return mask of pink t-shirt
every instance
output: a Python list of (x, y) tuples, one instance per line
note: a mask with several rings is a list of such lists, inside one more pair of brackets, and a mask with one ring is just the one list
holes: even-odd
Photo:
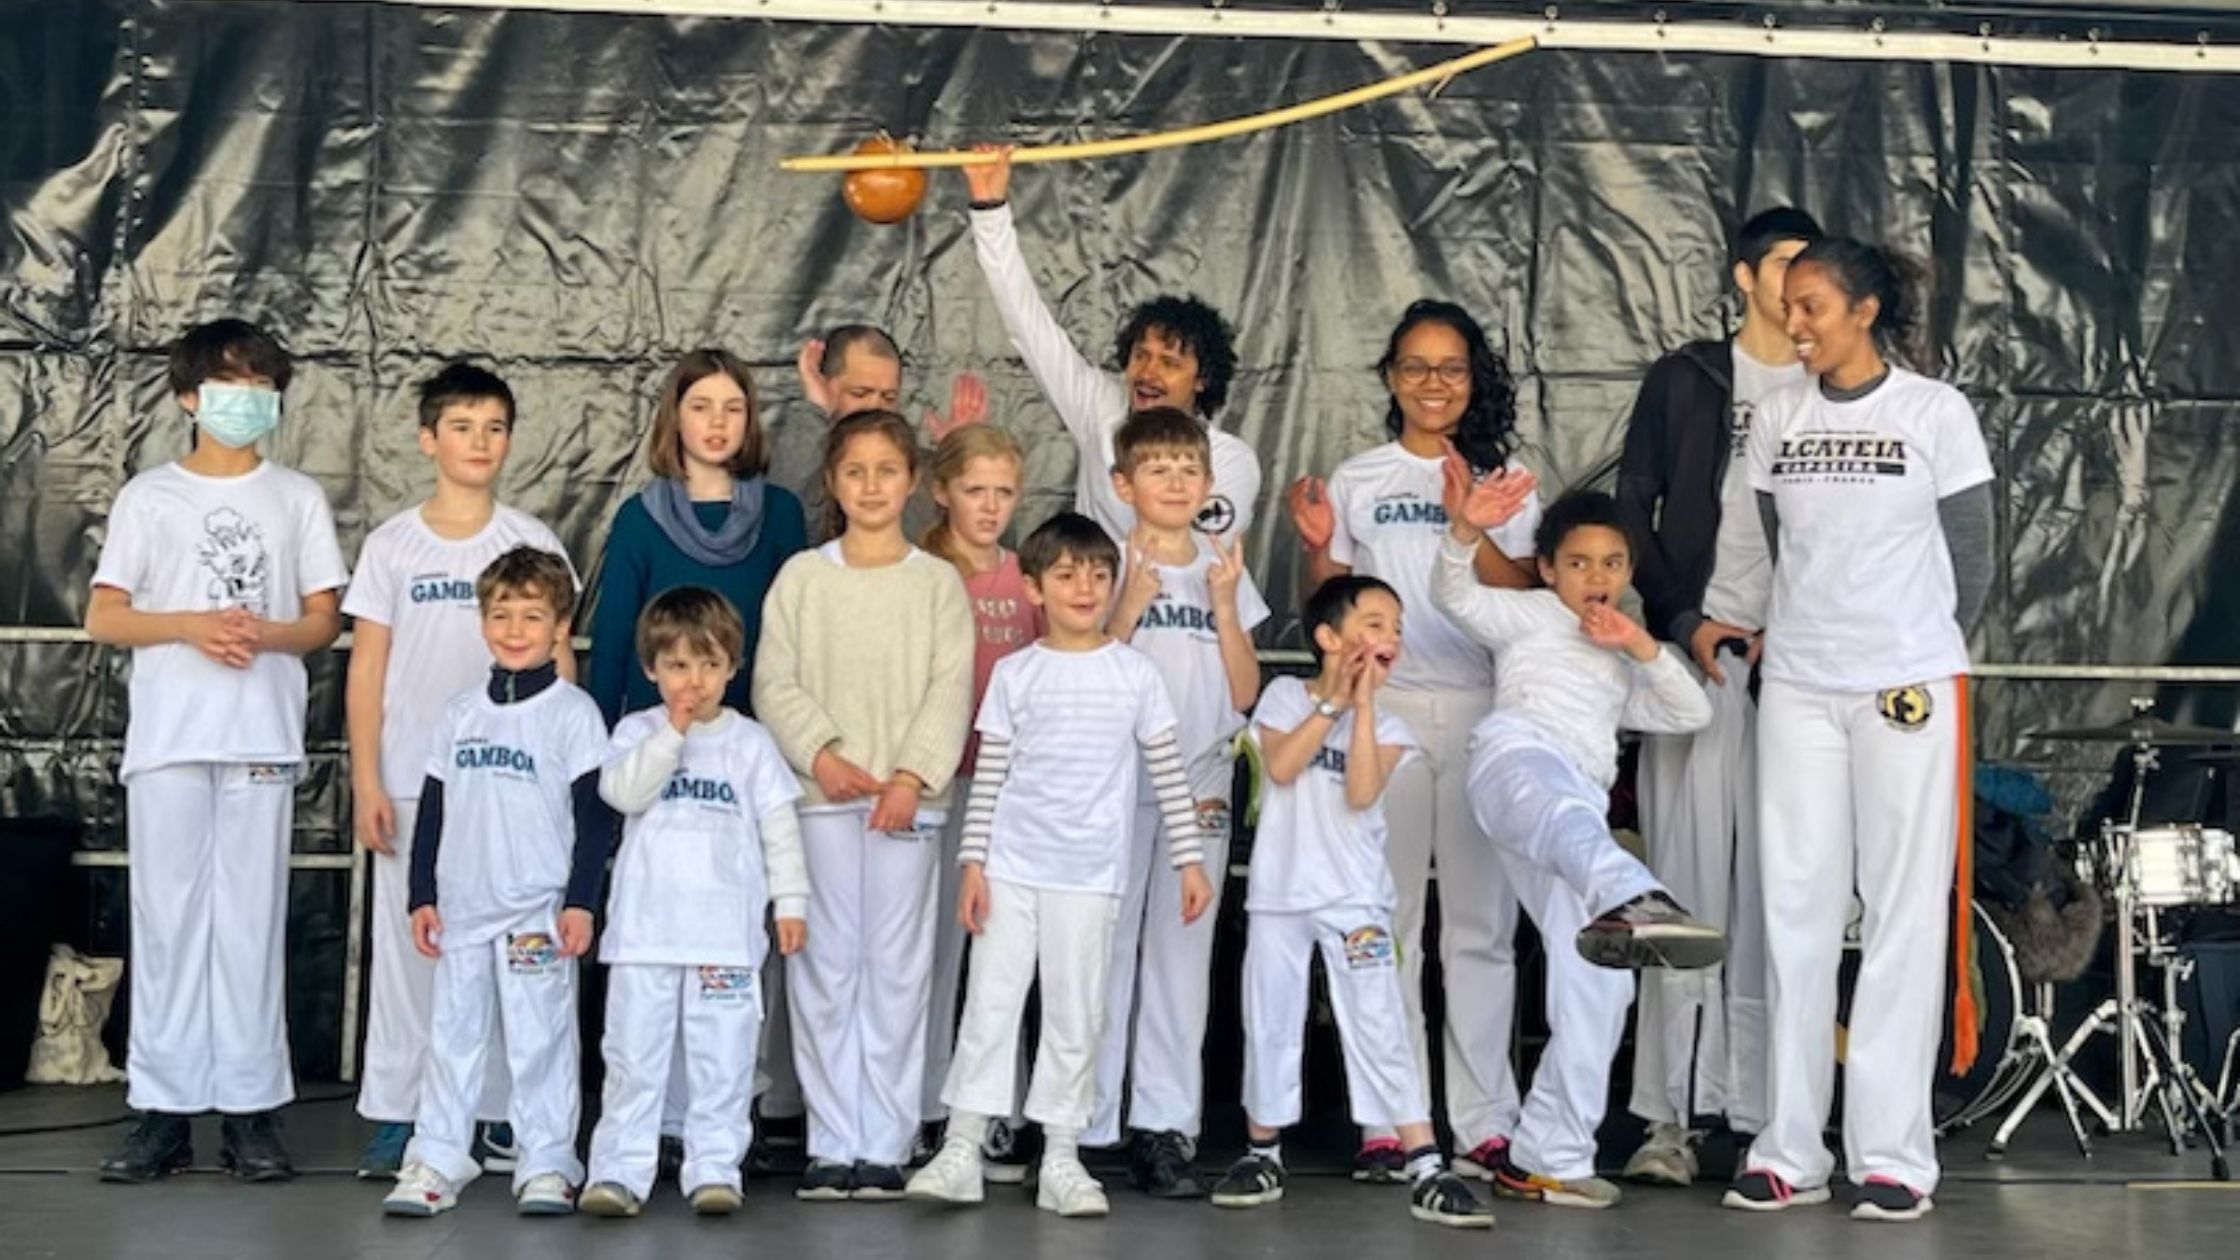
[[(984, 697), (996, 662), (1039, 639), (1046, 629), (1041, 609), (1030, 601), (1017, 555), (1004, 550), (996, 568), (967, 578), (965, 584), (977, 628), (975, 652), (973, 701), (975, 713)], [(968, 780), (974, 770), (979, 737), (976, 731), (967, 742), (959, 774)]]

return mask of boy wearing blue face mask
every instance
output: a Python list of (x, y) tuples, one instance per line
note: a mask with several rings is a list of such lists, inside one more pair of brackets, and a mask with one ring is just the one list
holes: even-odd
[(276, 1127), (276, 1109), (294, 1097), (282, 1001), (285, 906), (295, 782), (303, 759), (307, 655), (329, 646), (340, 631), (339, 592), (348, 576), (324, 493), (310, 478), (261, 459), (254, 444), (274, 428), (292, 365), (275, 339), (254, 325), (230, 318), (192, 328), (170, 352), (168, 384), (197, 429), (188, 455), (134, 476), (112, 505), (85, 623), (93, 641), (134, 650), (121, 781), (126, 789), (132, 932), (129, 1104), (142, 1114), (123, 1144), (101, 1167), (104, 1180), (143, 1183), (191, 1164), (190, 1117), (210, 1110), (224, 1114), (221, 1163), (244, 1181), (284, 1180), (294, 1174)]

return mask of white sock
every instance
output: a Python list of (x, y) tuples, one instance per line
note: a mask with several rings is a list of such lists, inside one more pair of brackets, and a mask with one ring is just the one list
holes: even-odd
[(1265, 1159), (1281, 1168), (1282, 1159), (1280, 1138), (1271, 1138), (1264, 1142), (1248, 1137), (1248, 1150), (1251, 1155)]
[(988, 1123), (988, 1117), (979, 1113), (953, 1109), (945, 1134), (944, 1145), (965, 1145), (977, 1155), (985, 1139)]
[(1426, 1145), (1408, 1153), (1406, 1167), (1412, 1182), (1418, 1183), (1445, 1170), (1446, 1162), (1436, 1146)]
[(1044, 1162), (1079, 1163), (1078, 1145), (1080, 1130), (1075, 1128), (1062, 1128), (1046, 1125), (1044, 1129), (1045, 1141)]

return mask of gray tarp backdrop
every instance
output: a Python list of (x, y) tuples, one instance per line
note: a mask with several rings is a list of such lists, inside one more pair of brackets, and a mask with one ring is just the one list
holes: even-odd
[[(925, 30), (342, 4), (0, 3), (0, 625), (77, 624), (110, 499), (128, 475), (183, 451), (187, 424), (162, 385), (163, 346), (188, 323), (231, 313), (272, 327), (301, 359), (274, 454), (326, 485), (349, 553), (370, 527), (426, 492), (410, 401), (412, 386), (448, 356), (475, 355), (510, 378), (522, 407), (505, 497), (550, 521), (589, 570), (613, 509), (639, 485), (652, 386), (680, 350), (721, 343), (754, 362), (783, 482), (805, 481), (822, 424), (800, 404), (790, 364), (802, 338), (839, 321), (882, 322), (907, 347), (914, 410), (945, 400), (951, 373), (978, 371), (1031, 451), (1029, 524), (1064, 503), (1074, 455), (984, 300), (954, 173), (905, 226), (873, 229), (847, 214), (835, 178), (779, 175), (779, 156), (844, 149), (881, 127), (935, 144), (1087, 138), (1183, 126), (1319, 96), (1456, 54), (1448, 47)], [(1296, 603), (1296, 542), (1277, 497), (1287, 481), (1381, 440), (1382, 391), (1368, 368), (1401, 306), (1418, 295), (1448, 296), (1478, 312), (1518, 372), (1527, 459), (1553, 489), (1592, 476), (1614, 456), (1635, 383), (1654, 355), (1729, 320), (1724, 238), (1744, 214), (1780, 200), (1934, 260), (1942, 370), (1978, 403), (1997, 466), (2001, 562), (1976, 654), (1991, 661), (2160, 663), (2240, 660), (2240, 564), (2240, 335), (2227, 314), (2240, 280), (2240, 81), (2224, 76), (1541, 51), (1414, 95), (1250, 138), (1143, 157), (1021, 170), (1014, 196), (1028, 253), (1061, 320), (1100, 355), (1128, 304), (1165, 289), (1201, 293), (1237, 324), (1243, 369), (1221, 422), (1258, 446), (1268, 476), (1249, 559), (1278, 610)], [(0, 645), (0, 817), (59, 811), (91, 819), (90, 845), (122, 846), (113, 767), (123, 715), (122, 658), (83, 645)], [(300, 850), (346, 846), (337, 654), (314, 667), (313, 760), (298, 818)], [(2006, 756), (2023, 728), (2118, 713), (2125, 688), (2008, 684), (1984, 690), (1983, 749)], [(340, 910), (332, 889), (299, 887), (298, 964), (332, 976)], [(299, 1041), (321, 1035), (325, 981), (296, 1003)], [(2187, 715), (2230, 722), (2230, 698), (2204, 692)]]

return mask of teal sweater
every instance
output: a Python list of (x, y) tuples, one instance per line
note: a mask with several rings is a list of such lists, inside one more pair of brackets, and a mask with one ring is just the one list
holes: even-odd
[[(749, 675), (758, 644), (764, 598), (777, 572), (788, 559), (808, 546), (801, 502), (792, 492), (773, 485), (766, 488), (765, 517), (755, 548), (740, 563), (719, 567), (704, 566), (679, 551), (660, 530), (637, 495), (630, 498), (617, 512), (599, 568), (588, 627), (592, 640), (586, 687), (612, 725), (621, 715), (660, 703), (657, 690), (636, 658), (635, 629), (639, 613), (653, 597), (684, 584), (709, 587), (729, 599), (743, 618), (746, 636), (740, 670), (725, 691), (725, 704), (751, 715)], [(714, 529), (730, 510), (728, 502), (694, 503), (702, 525)]]

